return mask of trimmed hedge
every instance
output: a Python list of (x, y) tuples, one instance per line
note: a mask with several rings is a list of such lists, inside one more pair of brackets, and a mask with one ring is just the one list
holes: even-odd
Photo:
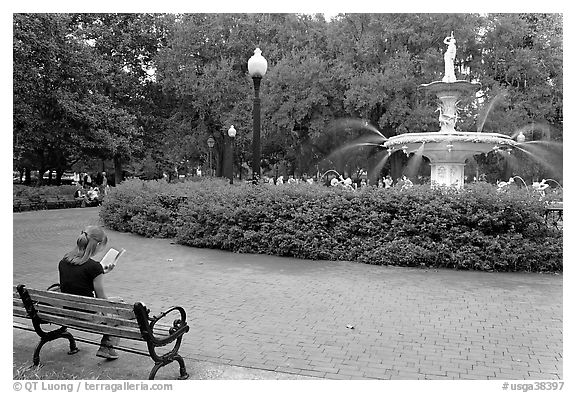
[(77, 187), (73, 185), (49, 186), (41, 186), (39, 187), (15, 184), (13, 186), (13, 198), (26, 198), (32, 201), (37, 200), (41, 197), (52, 196), (60, 196), (73, 195)]
[(544, 223), (545, 203), (523, 189), (500, 192), (486, 183), (471, 184), (460, 190), (447, 189), (431, 190), (429, 186), (415, 186), (407, 190), (369, 188), (356, 192), (313, 185), (286, 185), (280, 186), (243, 184), (230, 186), (223, 180), (211, 179), (203, 181), (169, 184), (164, 181), (147, 181), (133, 180), (122, 183), (106, 199), (100, 213), (105, 225), (116, 230), (136, 233), (148, 237), (171, 237), (181, 244), (246, 253), (257, 253), (309, 259), (343, 260), (385, 265), (440, 267), (492, 271), (527, 271), (550, 272), (562, 271), (562, 232), (548, 226)]

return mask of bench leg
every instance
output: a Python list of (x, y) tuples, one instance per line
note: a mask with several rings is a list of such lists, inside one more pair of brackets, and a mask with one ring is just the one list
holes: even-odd
[(182, 380), (188, 379), (189, 376), (186, 370), (186, 367), (183, 359), (180, 355), (176, 355), (175, 358), (175, 360), (179, 363), (180, 369), (180, 375), (179, 379)]
[(47, 343), (62, 337), (69, 340), (69, 345), (70, 349), (68, 352), (69, 355), (77, 353), (79, 350), (77, 347), (75, 340), (71, 333), (68, 332), (64, 326), (62, 328), (44, 335), (41, 338), (39, 343), (35, 349), (33, 356), (33, 362), (34, 366), (38, 366), (40, 362), (40, 352), (43, 346)]
[(186, 367), (183, 359), (180, 355), (176, 355), (170, 359), (159, 362), (156, 362), (155, 366), (152, 369), (149, 375), (149, 380), (154, 380), (155, 376), (157, 372), (160, 368), (169, 364), (176, 359), (180, 367), (180, 375), (179, 380), (183, 380), (188, 379), (189, 376), (186, 370)]
[(52, 340), (49, 340), (41, 339), (34, 352), (33, 357), (33, 364), (34, 366), (38, 366), (40, 362), (40, 356), (39, 358), (40, 351), (44, 344)]

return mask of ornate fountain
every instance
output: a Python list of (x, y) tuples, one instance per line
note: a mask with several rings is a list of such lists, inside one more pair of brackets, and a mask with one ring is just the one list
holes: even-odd
[(466, 158), (472, 158), (475, 154), (486, 153), (503, 148), (515, 146), (519, 143), (506, 135), (496, 133), (462, 132), (455, 129), (458, 118), (458, 103), (462, 98), (474, 95), (481, 87), (480, 83), (463, 80), (457, 80), (454, 71), (454, 62), (456, 50), (456, 41), (452, 35), (444, 40), (448, 47), (444, 56), (445, 68), (445, 75), (442, 80), (418, 86), (424, 90), (434, 93), (440, 102), (438, 107), (440, 128), (439, 132), (408, 133), (395, 136), (388, 139), (383, 145), (388, 151), (389, 155), (401, 149), (407, 156), (413, 153), (421, 154), (430, 160), (431, 170), (431, 182), (432, 186), (442, 185), (460, 187), (464, 186), (464, 170)]

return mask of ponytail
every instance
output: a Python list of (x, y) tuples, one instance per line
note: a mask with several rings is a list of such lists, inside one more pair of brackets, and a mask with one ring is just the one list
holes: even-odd
[(76, 241), (76, 247), (65, 255), (64, 259), (68, 262), (75, 265), (80, 265), (84, 263), (96, 253), (96, 249), (100, 243), (105, 246), (107, 242), (107, 237), (103, 230), (99, 227), (93, 226), (88, 226), (81, 232)]

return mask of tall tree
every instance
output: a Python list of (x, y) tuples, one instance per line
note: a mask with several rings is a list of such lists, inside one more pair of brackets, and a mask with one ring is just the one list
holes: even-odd
[(76, 28), (75, 35), (92, 46), (100, 61), (102, 72), (99, 79), (98, 91), (105, 96), (120, 110), (131, 115), (133, 119), (132, 127), (123, 128), (125, 135), (118, 132), (111, 149), (101, 150), (100, 157), (114, 159), (116, 180), (120, 182), (124, 163), (130, 162), (132, 157), (140, 159), (146, 155), (146, 149), (154, 149), (156, 138), (165, 125), (161, 119), (166, 115), (167, 100), (159, 92), (159, 86), (154, 76), (156, 67), (155, 58), (158, 52), (166, 43), (171, 35), (174, 19), (171, 15), (151, 14), (75, 14), (74, 21)]
[(65, 14), (14, 14), (14, 157), (26, 159), (21, 164), (29, 165), (40, 171), (39, 182), (42, 182), (42, 175), (46, 169), (56, 169), (58, 177), (75, 161), (84, 156), (93, 156), (96, 152), (112, 151), (122, 146), (130, 146), (131, 138), (135, 131), (133, 120), (129, 113), (117, 108), (111, 100), (99, 92), (98, 85), (103, 73), (100, 60), (88, 43), (73, 34), (76, 27), (72, 17)]

